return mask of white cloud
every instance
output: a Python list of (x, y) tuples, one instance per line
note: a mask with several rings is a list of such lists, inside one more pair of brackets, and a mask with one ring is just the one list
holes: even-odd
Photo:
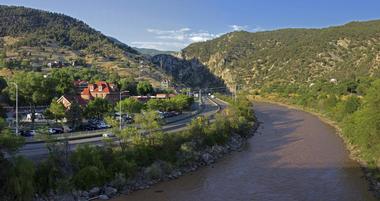
[(251, 30), (249, 31), (254, 32), (259, 32), (267, 30), (259, 26), (257, 26)]
[[(219, 33), (211, 33), (207, 31), (201, 30), (196, 31), (191, 29), (192, 28), (184, 27), (177, 29), (169, 30), (150, 28), (145, 30), (150, 33), (151, 33), (156, 40), (152, 41), (138, 41), (130, 43), (134, 46), (142, 48), (150, 48), (162, 50), (179, 50), (185, 47), (191, 43), (197, 42), (201, 42), (213, 39), (222, 35), (227, 32)], [(230, 25), (229, 28), (233, 31), (248, 30), (254, 32), (265, 30), (258, 26), (250, 30), (248, 25)]]
[(137, 47), (141, 48), (145, 48), (161, 50), (165, 51), (168, 50), (179, 50), (187, 46), (188, 45), (187, 43), (173, 42), (166, 42), (148, 41), (134, 41), (136, 42), (131, 42), (131, 45)]
[(239, 31), (248, 29), (248, 26), (246, 25), (230, 25), (229, 27), (234, 31)]
[(214, 34), (206, 32), (196, 32), (198, 33), (193, 33), (189, 34), (189, 40), (193, 42), (200, 42), (209, 40), (217, 37), (221, 35), (219, 34)]
[(146, 31), (155, 35), (153, 36), (159, 41), (140, 41), (132, 42), (132, 45), (139, 47), (146, 48), (151, 48), (163, 50), (179, 50), (194, 42), (200, 42), (212, 39), (217, 37), (222, 34), (214, 34), (207, 31), (200, 30), (198, 31), (194, 31), (189, 28), (185, 27), (180, 29), (172, 30), (166, 30), (150, 28)]

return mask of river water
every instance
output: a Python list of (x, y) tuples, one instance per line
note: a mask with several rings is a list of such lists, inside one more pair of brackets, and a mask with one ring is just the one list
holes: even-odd
[(114, 201), (201, 201), (227, 201), (231, 200), (244, 201), (371, 201), (376, 200), (368, 189), (368, 185), (358, 164), (350, 159), (342, 141), (336, 134), (334, 128), (326, 124), (311, 114), (277, 105), (265, 103), (255, 103), (255, 109), (259, 122), (263, 122), (254, 137), (250, 138), (247, 145), (243, 151), (233, 153), (225, 157), (212, 166), (202, 168), (192, 173), (175, 180), (160, 183), (147, 190), (135, 192), (127, 196), (117, 197)]

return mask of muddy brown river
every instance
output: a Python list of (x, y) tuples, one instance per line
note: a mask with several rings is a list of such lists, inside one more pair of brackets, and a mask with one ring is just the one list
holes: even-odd
[(255, 103), (256, 114), (260, 122), (263, 122), (254, 137), (250, 138), (247, 145), (243, 151), (230, 154), (211, 166), (202, 168), (195, 172), (171, 181), (160, 183), (147, 190), (135, 192), (130, 195), (113, 199), (113, 201), (211, 201), (227, 201), (231, 200), (244, 201), (371, 201), (376, 200), (368, 189), (368, 185), (358, 164), (350, 159), (342, 141), (336, 134), (335, 129), (311, 114), (277, 105), (265, 103)]

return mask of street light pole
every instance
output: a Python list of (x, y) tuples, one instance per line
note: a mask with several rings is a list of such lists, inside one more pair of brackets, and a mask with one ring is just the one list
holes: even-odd
[(14, 84), (16, 89), (16, 135), (20, 134), (19, 133), (19, 128), (18, 123), (19, 125), (18, 121), (19, 123), (18, 118), (18, 87), (17, 83), (13, 82), (11, 83)]
[(120, 116), (119, 121), (120, 121), (119, 124), (119, 128), (121, 132), (122, 126), (122, 121), (121, 106), (121, 93), (122, 93), (120, 90), (119, 97), (119, 118)]
[(119, 117), (120, 115), (119, 124), (119, 128), (121, 131), (122, 127), (122, 114), (121, 111), (122, 113), (121, 109), (122, 111), (121, 103), (122, 95), (121, 97), (122, 93), (127, 92), (129, 91), (120, 91), (119, 94)]

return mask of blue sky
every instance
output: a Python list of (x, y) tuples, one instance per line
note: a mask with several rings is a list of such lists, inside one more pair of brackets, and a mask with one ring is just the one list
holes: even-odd
[(380, 19), (380, 0), (374, 0), (268, 0), (150, 0), (1, 0), (0, 4), (9, 5), (16, 5), (63, 13), (81, 20), (105, 34), (114, 37), (127, 44), (133, 46), (159, 49), (164, 50), (178, 50), (193, 42), (208, 40), (228, 32), (241, 29), (253, 32), (258, 31), (285, 28), (311, 27), (316, 28), (338, 25), (353, 21), (360, 21), (374, 19)]

